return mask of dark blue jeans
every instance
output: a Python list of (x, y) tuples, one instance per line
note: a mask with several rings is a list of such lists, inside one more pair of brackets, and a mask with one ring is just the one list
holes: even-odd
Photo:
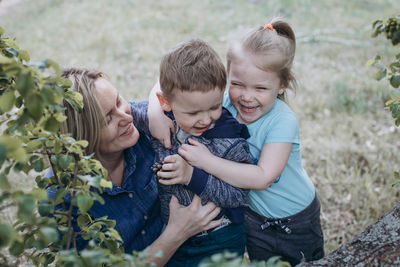
[(249, 209), (247, 211), (245, 216), (247, 232), (247, 250), (251, 260), (266, 261), (273, 256), (281, 256), (281, 260), (287, 261), (293, 266), (299, 263), (303, 258), (307, 261), (317, 260), (324, 256), (324, 247), (323, 234), (320, 221), (320, 204), (317, 195), (310, 205), (302, 211), (292, 216), (278, 219), (269, 219), (262, 216)]
[(166, 265), (168, 267), (196, 267), (204, 259), (213, 255), (213, 254), (220, 253), (227, 251), (235, 253), (239, 256), (243, 256), (245, 250), (246, 238), (246, 231), (244, 223), (240, 224), (232, 224), (203, 236), (194, 236), (187, 240), (177, 251)]

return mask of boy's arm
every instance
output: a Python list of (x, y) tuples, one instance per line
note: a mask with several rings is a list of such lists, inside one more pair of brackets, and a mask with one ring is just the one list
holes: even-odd
[(292, 143), (268, 143), (264, 144), (259, 160), (257, 165), (240, 163), (218, 157), (209, 152), (205, 146), (198, 142), (192, 139), (188, 139), (191, 145), (182, 145), (178, 153), (189, 162), (188, 163), (201, 169), (236, 187), (249, 189), (262, 190), (267, 188), (279, 177), (286, 165), (292, 148)]
[[(204, 200), (210, 200), (216, 203), (218, 206), (226, 208), (233, 208), (245, 206), (247, 203), (248, 197), (247, 199), (248, 190), (235, 187), (223, 181), (199, 168), (193, 167), (186, 162), (180, 155), (171, 155), (166, 158), (161, 171), (156, 173), (158, 176), (165, 179), (160, 179), (159, 182), (166, 185), (179, 184), (184, 184), (193, 192), (198, 195)], [(248, 150), (248, 144), (242, 139), (238, 139), (227, 151), (224, 157), (230, 160), (234, 160), (238, 162), (243, 162), (250, 163), (252, 160)]]

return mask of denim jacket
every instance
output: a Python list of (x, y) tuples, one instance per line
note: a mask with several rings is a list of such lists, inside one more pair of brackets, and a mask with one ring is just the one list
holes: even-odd
[[(145, 134), (141, 133), (138, 143), (124, 151), (125, 157), (125, 161), (123, 181), (121, 187), (115, 186), (105, 189), (101, 195), (104, 200), (104, 205), (95, 201), (88, 213), (94, 218), (105, 216), (116, 221), (115, 228), (121, 236), (126, 253), (130, 253), (134, 250), (141, 251), (153, 242), (161, 233), (163, 225), (160, 216), (160, 208), (158, 194), (157, 183), (153, 176), (151, 169), (154, 157), (154, 153)], [(86, 246), (87, 242), (81, 238), (77, 238), (77, 245), (78, 250), (82, 249)], [(48, 188), (49, 197), (54, 197), (55, 191)], [(70, 201), (70, 197), (66, 196), (65, 201), (68, 207)], [(74, 227), (77, 228), (76, 222)], [(49, 176), (53, 175), (50, 172)], [(74, 213), (76, 216), (76, 209)]]

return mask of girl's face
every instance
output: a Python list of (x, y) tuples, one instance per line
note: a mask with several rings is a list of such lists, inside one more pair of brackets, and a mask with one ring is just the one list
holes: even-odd
[(266, 71), (262, 70), (256, 66), (251, 56), (243, 56), (231, 62), (229, 76), (229, 96), (231, 102), (238, 112), (236, 118), (240, 123), (249, 124), (256, 121), (262, 116), (270, 111), (273, 106), (278, 95), (284, 92), (285, 88), (281, 86), (280, 79), (277, 72), (271, 71)]
[(110, 82), (103, 78), (99, 78), (94, 82), (95, 88), (94, 93), (98, 100), (105, 114), (107, 124), (102, 128), (100, 136), (99, 153), (103, 155), (115, 153), (119, 153), (125, 149), (131, 147), (138, 141), (139, 133), (133, 124), (133, 120), (130, 111), (130, 104), (122, 98)]

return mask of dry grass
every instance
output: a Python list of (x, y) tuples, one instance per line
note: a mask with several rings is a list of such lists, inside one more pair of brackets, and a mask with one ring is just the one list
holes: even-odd
[[(211, 0), (197, 1), (169, 0), (165, 1), (133, 0), (105, 1), (20, 0), (5, 12), (0, 12), (0, 25), (6, 29), (8, 35), (15, 36), (21, 47), (29, 51), (33, 60), (53, 59), (63, 66), (85, 66), (99, 69), (108, 74), (109, 78), (127, 99), (145, 99), (157, 76), (158, 64), (163, 53), (174, 44), (192, 37), (198, 37), (211, 43), (224, 59), (228, 39), (239, 30), (264, 25), (272, 16), (280, 15), (286, 18), (293, 26), (298, 37), (298, 46), (295, 69), (301, 87), (290, 101), (300, 120), (304, 165), (317, 188), (322, 202), (322, 218), (326, 241), (326, 251), (330, 252), (344, 242), (348, 241), (392, 208), (399, 199), (399, 189), (390, 187), (394, 182), (393, 171), (399, 169), (399, 149), (394, 140), (399, 133), (387, 111), (383, 110), (383, 104), (391, 93), (385, 82), (376, 82), (372, 78), (374, 71), (365, 66), (366, 61), (379, 53), (389, 60), (395, 50), (382, 40), (370, 38), (371, 23), (376, 19), (396, 15), (397, 1), (346, 1), (342, 0), (322, 1), (301, 0), (269, 1), (252, 0), (222, 1)], [(29, 179), (16, 176), (15, 181), (20, 184), (26, 184)]]

